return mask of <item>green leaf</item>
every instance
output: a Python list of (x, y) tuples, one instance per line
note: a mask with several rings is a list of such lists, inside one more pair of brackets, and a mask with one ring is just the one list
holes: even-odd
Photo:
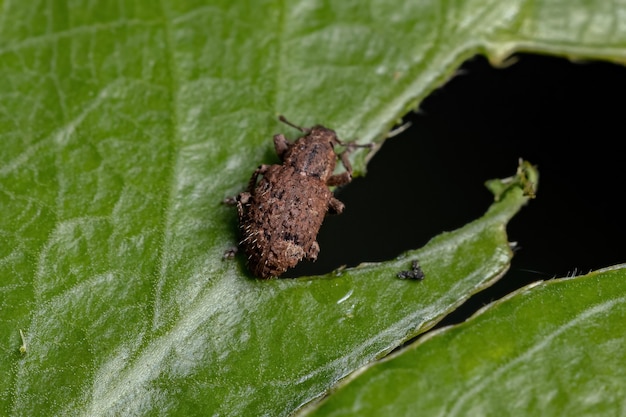
[[(463, 59), (485, 50), (496, 63), (516, 49), (532, 49), (589, 58), (621, 59), (626, 34), (613, 20), (624, 7), (600, 2), (580, 4), (469, 1), (457, 4), (434, 2), (266, 2), (198, 1), (126, 2), (53, 0), (44, 3), (4, 2), (0, 16), (0, 277), (0, 371), (0, 413), (8, 415), (285, 415), (329, 388), (335, 381), (429, 327), (449, 310), (505, 272), (511, 255), (504, 231), (507, 221), (527, 199), (515, 185), (482, 218), (460, 230), (434, 239), (427, 247), (391, 262), (343, 271), (335, 277), (261, 282), (250, 279), (241, 260), (224, 261), (223, 252), (237, 242), (235, 212), (219, 202), (242, 190), (257, 164), (277, 162), (270, 140), (274, 132), (294, 132), (275, 120), (279, 112), (303, 126), (321, 123), (337, 130), (341, 138), (380, 142), (394, 122), (452, 74)], [(395, 280), (396, 271), (407, 268), (417, 256), (428, 277), (420, 283)], [(365, 172), (366, 151), (354, 153), (356, 171)]]
[(521, 415), (564, 416), (621, 415), (624, 409), (626, 394), (626, 351), (624, 347), (624, 324), (626, 320), (626, 264), (575, 278), (568, 278), (533, 284), (487, 307), (463, 324), (432, 333), (403, 351), (371, 367), (343, 385), (325, 401), (299, 415), (325, 416), (414, 415), (418, 409), (420, 415)]
[[(227, 272), (200, 271), (187, 282), (181, 277), (151, 300), (140, 283), (144, 277), (115, 268), (87, 278), (84, 282), (56, 283), (61, 291), (35, 307), (25, 337), (26, 353), (18, 353), (18, 343), (14, 344), (12, 384), (5, 387), (14, 400), (10, 411), (19, 414), (97, 415), (154, 413), (164, 409), (177, 415), (197, 411), (241, 415), (283, 415), (317, 396), (341, 378), (427, 328), (468, 297), (505, 273), (511, 256), (503, 226), (527, 200), (517, 181), (504, 181), (512, 185), (501, 200), (492, 206), (486, 216), (459, 230), (439, 236), (422, 249), (381, 265), (366, 265), (323, 278), (259, 281)], [(88, 256), (79, 250), (90, 243), (79, 233), (71, 246), (58, 239), (45, 252), (53, 268), (69, 257)], [(422, 282), (408, 282), (394, 278), (413, 259), (420, 259), (427, 278)], [(99, 248), (91, 247), (88, 260), (95, 260)], [(74, 248), (74, 253), (61, 253), (61, 246)], [(235, 268), (226, 261), (220, 261), (222, 269)]]

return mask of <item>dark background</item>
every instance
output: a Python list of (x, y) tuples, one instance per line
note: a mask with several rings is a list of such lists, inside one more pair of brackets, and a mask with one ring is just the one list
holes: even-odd
[(347, 205), (343, 215), (327, 217), (319, 236), (321, 251), (316, 263), (303, 263), (286, 275), (322, 274), (343, 265), (353, 266), (366, 261), (383, 261), (394, 257), (407, 250), (421, 247), (431, 238), (445, 230), (453, 230), (483, 215), (493, 200), (492, 195), (483, 185), (487, 179), (514, 176), (520, 156), (537, 166), (540, 176), (538, 195), (513, 218), (507, 229), (510, 241), (519, 243), (509, 271), (494, 287), (476, 295), (443, 322), (449, 324), (463, 320), (483, 305), (533, 281), (583, 274), (596, 269), (626, 262), (624, 193), (626, 155), (623, 144), (625, 128), (626, 67), (600, 62), (572, 62), (560, 58), (532, 55), (515, 55), (517, 62), (505, 68), (495, 69), (481, 56), (466, 62), (455, 77), (423, 101), (418, 112), (407, 115), (404, 120), (412, 122), (412, 126), (402, 134), (388, 140), (371, 161), (366, 176), (358, 178), (336, 194)]

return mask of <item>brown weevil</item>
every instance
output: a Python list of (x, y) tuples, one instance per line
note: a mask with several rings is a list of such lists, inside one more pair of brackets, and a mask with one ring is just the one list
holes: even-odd
[[(283, 134), (276, 134), (273, 138), (275, 149), (281, 161), (282, 165), (261, 165), (253, 172), (246, 191), (224, 201), (230, 204), (236, 204), (237, 208), (241, 238), (239, 245), (247, 257), (248, 268), (256, 277), (263, 278), (277, 277), (296, 265), (303, 259), (315, 261), (320, 249), (316, 240), (318, 232), (327, 213), (339, 214), (344, 210), (344, 204), (334, 197), (329, 187), (345, 185), (352, 180), (352, 168), (347, 154), (353, 147), (370, 147), (370, 145), (357, 145), (340, 141), (334, 131), (321, 125), (305, 128), (292, 124), (280, 115), (280, 121), (301, 131), (304, 135), (293, 142), (288, 141)], [(345, 173), (334, 174), (338, 157), (345, 168)], [(337, 145), (346, 146), (346, 150), (338, 155), (333, 148)]]

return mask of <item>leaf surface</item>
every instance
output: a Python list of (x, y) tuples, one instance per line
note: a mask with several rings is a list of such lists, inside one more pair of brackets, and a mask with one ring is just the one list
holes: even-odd
[(626, 406), (626, 385), (624, 381), (626, 358), (623, 327), (626, 317), (626, 265), (621, 265), (574, 278), (567, 278), (534, 284), (490, 305), (466, 322), (434, 333), (401, 352), (371, 367), (340, 387), (327, 400), (298, 415), (325, 416), (414, 415), (417, 409), (423, 416), (494, 415), (532, 415), (559, 416), (620, 415)]
[[(278, 112), (304, 126), (321, 123), (338, 131), (340, 138), (381, 142), (388, 128), (447, 78), (465, 58), (485, 50), (496, 63), (518, 48), (593, 58), (621, 60), (626, 35), (618, 17), (625, 7), (616, 3), (592, 2), (564, 6), (563, 2), (380, 2), (260, 2), (200, 1), (123, 2), (54, 0), (44, 3), (4, 1), (0, 17), (0, 267), (0, 345), (0, 414), (27, 415), (284, 415), (323, 392), (337, 380), (423, 330), (464, 299), (504, 273), (511, 256), (504, 231), (507, 220), (527, 201), (518, 188), (496, 203), (483, 218), (458, 231), (438, 237), (426, 247), (397, 260), (350, 270), (328, 278), (262, 282), (250, 279), (241, 260), (226, 262), (221, 255), (237, 241), (235, 212), (219, 202), (243, 189), (256, 165), (276, 162), (270, 135), (285, 131), (291, 139), (297, 134), (276, 120)], [(423, 283), (397, 281), (393, 276), (418, 256), (428, 277)], [(366, 151), (354, 152), (355, 170), (365, 172)]]

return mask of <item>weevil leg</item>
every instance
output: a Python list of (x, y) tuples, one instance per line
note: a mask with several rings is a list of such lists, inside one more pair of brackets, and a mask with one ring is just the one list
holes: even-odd
[(229, 248), (224, 252), (223, 257), (225, 259), (233, 259), (237, 253), (238, 251), (238, 247), (234, 246), (230, 248)]
[(325, 182), (329, 186), (339, 186), (347, 184), (352, 180), (351, 172), (342, 172), (344, 173), (334, 175), (328, 178), (329, 179)]
[(347, 149), (340, 154), (339, 153), (339, 157), (343, 166), (350, 175), (352, 174), (352, 166), (349, 160), (348, 156), (349, 152), (351, 152), (352, 148), (348, 147)]
[(292, 143), (288, 141), (284, 135), (282, 134), (277, 134), (273, 136), (273, 139), (276, 152), (279, 157), (282, 162), (283, 160), (286, 152), (292, 145)]
[(263, 164), (258, 167), (254, 172), (248, 184), (248, 193), (253, 193), (253, 191), (256, 186), (257, 181), (259, 175), (264, 175), (267, 171), (270, 166), (270, 165)]
[(317, 241), (315, 241), (311, 246), (307, 254), (306, 253), (306, 258), (311, 261), (315, 261), (316, 260), (320, 250), (319, 245)]
[(352, 174), (353, 169), (348, 157), (350, 152), (357, 148), (368, 148), (372, 149), (375, 145), (373, 143), (361, 145), (357, 144), (353, 142), (343, 142), (337, 139), (338, 144), (347, 147), (344, 151), (339, 154), (340, 159), (342, 164), (348, 173)]
[(332, 214), (340, 214), (344, 211), (345, 205), (340, 201), (334, 197), (332, 197), (329, 202), (329, 213)]
[(239, 219), (240, 219), (244, 218), (246, 210), (245, 207), (248, 203), (252, 195), (248, 192), (242, 192), (237, 196), (236, 201), (236, 205)]
[(342, 173), (331, 176), (326, 182), (328, 186), (339, 186), (347, 184), (352, 181), (352, 167), (347, 154), (351, 151), (350, 147), (343, 152), (339, 154), (340, 160), (346, 171)]

